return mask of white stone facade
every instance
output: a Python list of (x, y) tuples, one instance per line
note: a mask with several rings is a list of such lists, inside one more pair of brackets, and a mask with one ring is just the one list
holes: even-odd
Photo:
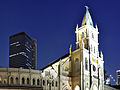
[(26, 86), (37, 87), (41, 87), (41, 79), (42, 81), (41, 76), (41, 71), (37, 70), (28, 69), (16, 68), (0, 68), (0, 86)]

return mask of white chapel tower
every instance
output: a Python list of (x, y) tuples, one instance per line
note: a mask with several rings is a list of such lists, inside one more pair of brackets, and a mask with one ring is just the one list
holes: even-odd
[(104, 90), (104, 74), (103, 70), (104, 70), (103, 64), (104, 64), (102, 51), (101, 53), (99, 53), (98, 46), (99, 45), (98, 40), (98, 33), (99, 35), (98, 29), (96, 24), (95, 28), (94, 25), (88, 9), (88, 7), (86, 7), (86, 11), (82, 22), (81, 27), (80, 27), (77, 25), (75, 33), (76, 33), (76, 49), (74, 50), (72, 50), (72, 45), (70, 46), (69, 53), (57, 59), (46, 66), (42, 69), (43, 73), (42, 74), (43, 80), (42, 78), (43, 86), (43, 90)]
[(80, 74), (81, 78), (80, 76), (81, 81), (80, 84), (81, 90), (104, 90), (104, 73), (103, 69), (104, 70), (103, 64), (104, 64), (102, 51), (99, 56), (99, 52), (98, 45), (99, 45), (98, 40), (98, 34), (99, 34), (97, 25), (94, 27), (92, 19), (87, 6), (86, 7), (86, 11), (82, 22), (81, 27), (77, 27), (79, 26), (77, 24), (76, 31), (76, 47), (79, 51), (80, 49), (80, 67), (81, 65), (80, 70), (81, 70)]

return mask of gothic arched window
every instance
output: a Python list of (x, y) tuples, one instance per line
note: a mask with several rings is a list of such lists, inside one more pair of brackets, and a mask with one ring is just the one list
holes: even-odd
[(94, 48), (94, 54), (95, 52), (95, 46)]
[(18, 84), (18, 77), (16, 77), (16, 84)]
[(7, 84), (7, 78), (4, 78), (4, 84)]
[(40, 85), (40, 82), (38, 78), (37, 81), (37, 85)]
[(92, 32), (92, 37), (94, 40), (94, 34)]
[(75, 65), (76, 69), (76, 72), (80, 71), (79, 70), (79, 60), (80, 59), (76, 58), (75, 63), (76, 67)]
[(22, 84), (25, 84), (25, 80), (23, 76), (22, 80)]
[(54, 86), (54, 81), (52, 81), (52, 86)]
[(92, 44), (91, 46), (91, 53), (92, 51)]
[(48, 86), (49, 82), (47, 79), (47, 84)]
[(93, 66), (93, 70), (95, 73), (96, 69), (95, 65), (93, 65)]
[(56, 80), (56, 85), (55, 85), (57, 88), (57, 82)]
[(30, 80), (29, 82), (29, 78), (27, 78), (27, 84), (29, 84)]
[(35, 79), (31, 80), (33, 81), (33, 85), (35, 85)]
[(43, 80), (43, 87), (45, 84), (45, 80)]
[(85, 60), (85, 69), (88, 70), (88, 61), (86, 57)]
[(82, 32), (82, 38), (84, 38), (84, 32)]
[(13, 84), (14, 83), (13, 78), (12, 76), (10, 79), (11, 84)]

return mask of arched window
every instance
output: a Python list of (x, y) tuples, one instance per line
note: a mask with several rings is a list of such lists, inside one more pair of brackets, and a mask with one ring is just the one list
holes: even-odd
[(95, 46), (94, 48), (94, 54), (95, 52)]
[(30, 80), (29, 82), (29, 78), (27, 78), (27, 84), (29, 84)]
[(18, 84), (18, 77), (16, 77), (16, 84)]
[(33, 77), (33, 85), (35, 85), (35, 79)]
[(52, 86), (54, 87), (54, 79), (52, 82)]
[(79, 70), (79, 60), (80, 59), (76, 58), (75, 63), (76, 67), (75, 65), (76, 69), (76, 72), (80, 71)]
[(7, 84), (7, 78), (4, 78), (4, 84)]
[(43, 80), (43, 87), (45, 84), (45, 80)]
[(56, 80), (56, 85), (55, 85), (57, 88), (57, 82)]
[(11, 84), (15, 83), (14, 82), (13, 77), (11, 77), (10, 80)]
[(92, 32), (92, 37), (94, 40), (94, 34)]
[(85, 69), (88, 70), (88, 61), (86, 57), (85, 60)]
[(47, 85), (48, 87), (49, 82), (47, 79)]
[(37, 79), (37, 85), (40, 85), (40, 81), (41, 80)]
[(93, 65), (93, 66), (93, 70), (95, 73), (96, 69), (95, 65)]
[(25, 84), (25, 80), (23, 76), (22, 80), (22, 84)]
[(91, 53), (92, 51), (92, 44), (91, 46)]
[(84, 38), (84, 32), (82, 32), (82, 38)]
[(2, 82), (2, 77), (0, 77), (0, 85)]

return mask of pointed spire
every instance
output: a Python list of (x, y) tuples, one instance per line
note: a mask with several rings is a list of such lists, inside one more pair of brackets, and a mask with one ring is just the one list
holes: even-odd
[(89, 25), (93, 26), (93, 22), (90, 14), (88, 8), (88, 6), (84, 6), (86, 7), (86, 10), (82, 23), (82, 25), (80, 26)]
[(71, 57), (72, 49), (72, 45), (71, 43), (69, 50), (70, 55)]
[(76, 30), (77, 32), (79, 29), (78, 25), (77, 23)]
[(96, 27), (97, 32), (98, 31), (98, 27), (96, 23), (95, 29)]
[(101, 55), (100, 55), (103, 60), (103, 54), (101, 50)]

